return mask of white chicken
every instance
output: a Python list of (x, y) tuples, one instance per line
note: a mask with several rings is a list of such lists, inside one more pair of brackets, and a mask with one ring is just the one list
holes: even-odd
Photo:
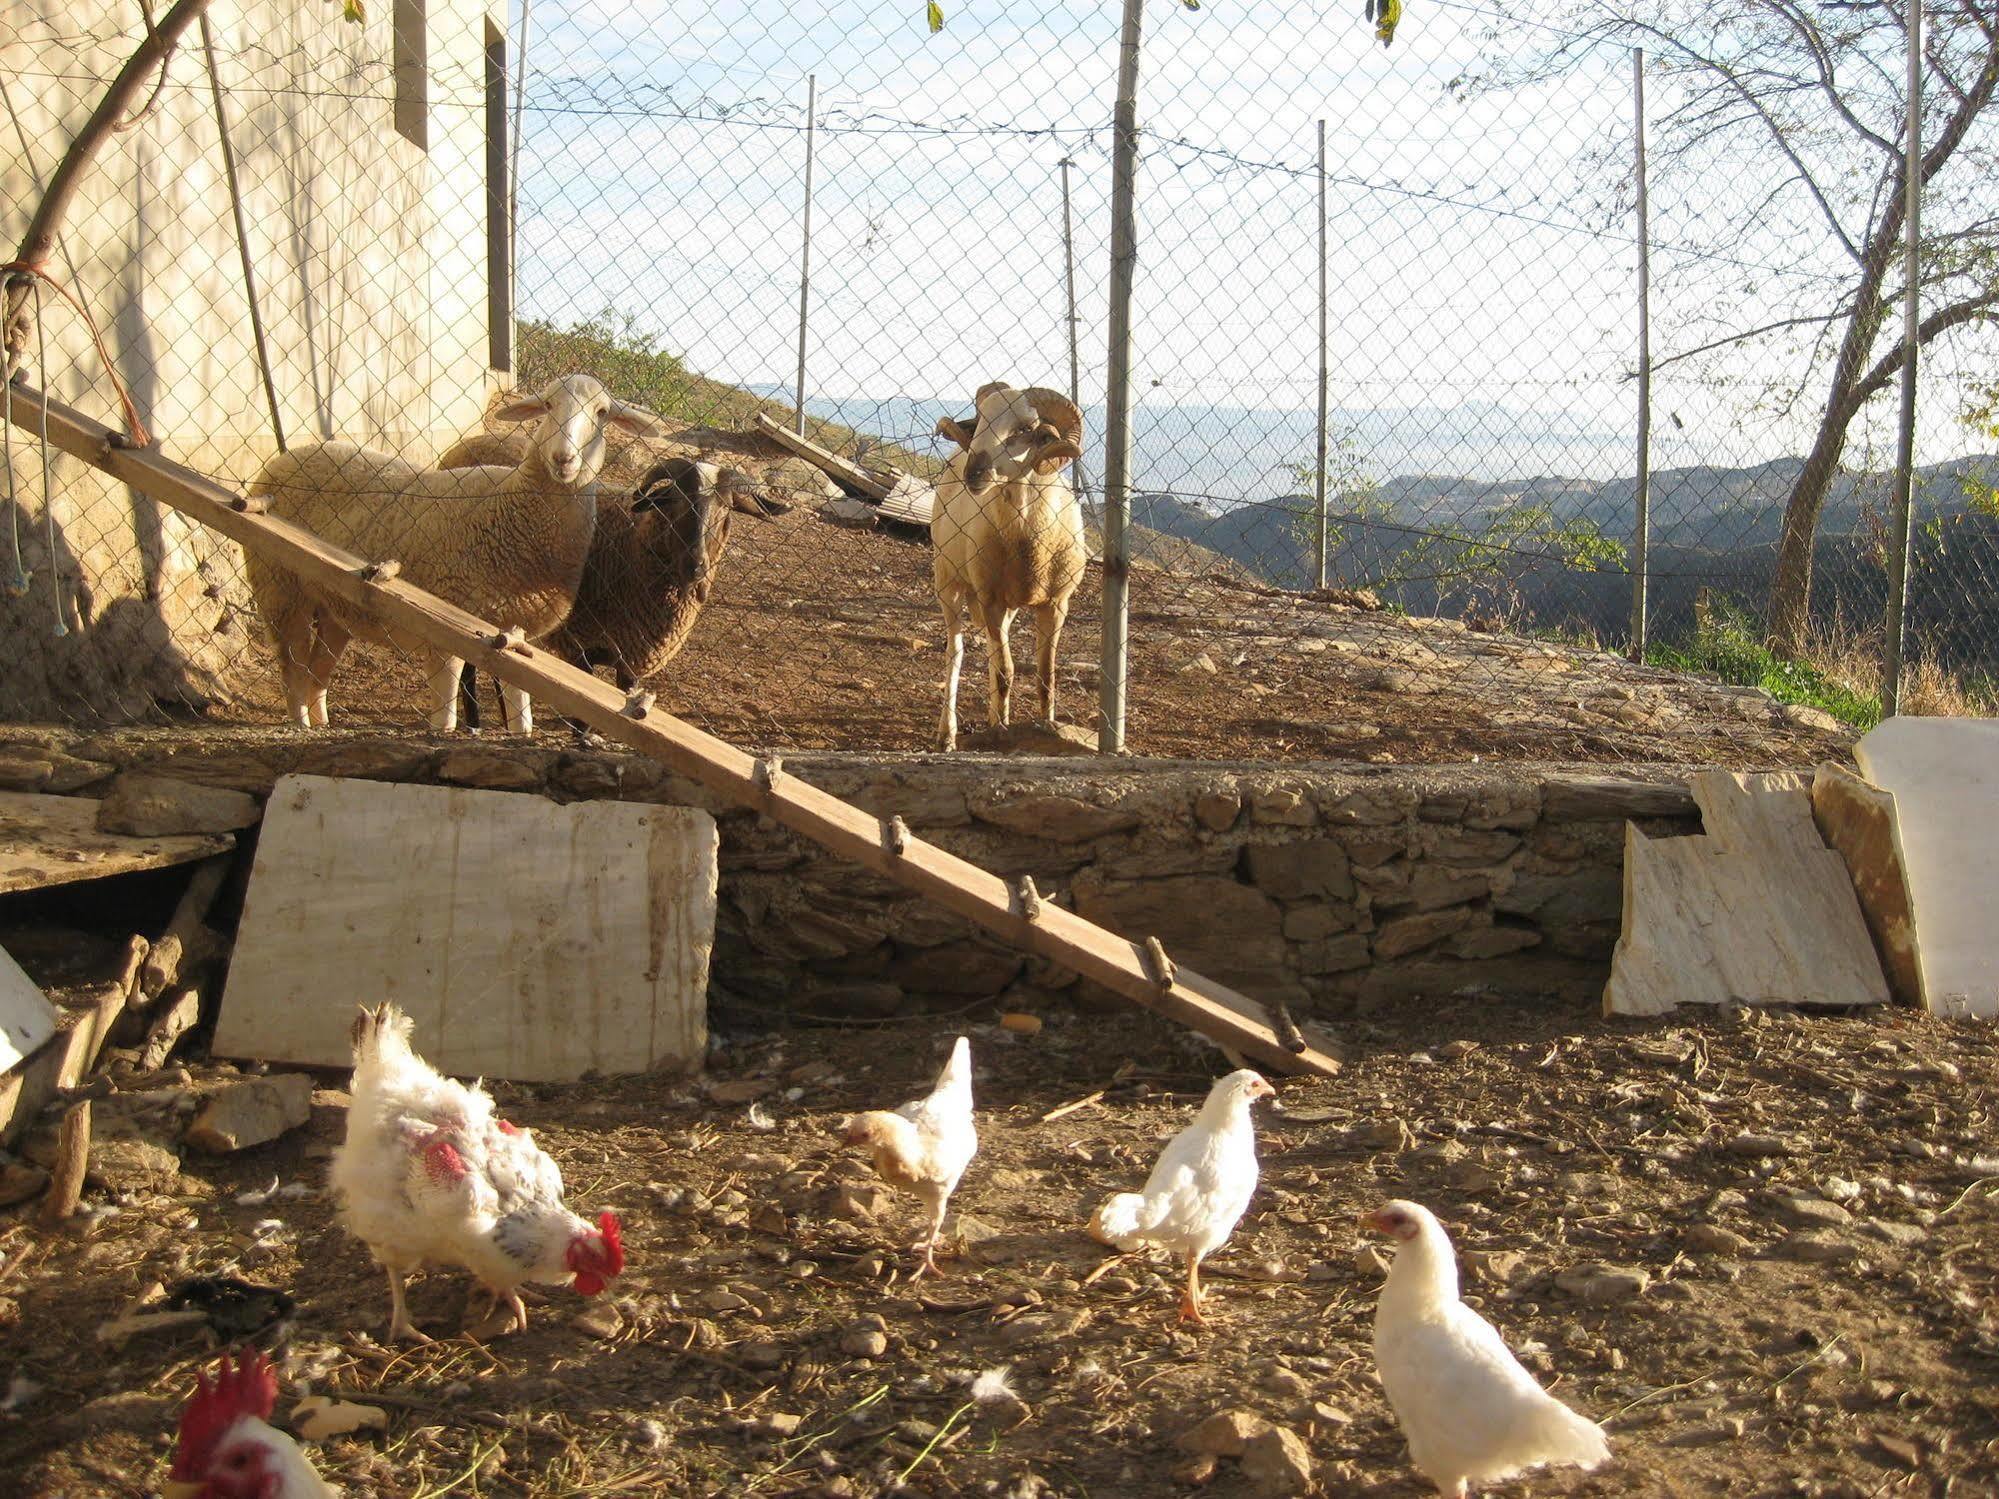
[(518, 1289), (526, 1282), (572, 1282), (584, 1296), (597, 1295), (624, 1267), (619, 1219), (607, 1210), (594, 1227), (564, 1206), (561, 1170), (527, 1131), (499, 1117), (487, 1092), (443, 1077), (413, 1052), (409, 1044), (412, 1020), (390, 1003), (361, 1013), (353, 1028), (355, 1065), (345, 1140), (332, 1158), (331, 1183), (341, 1197), (341, 1220), (371, 1251), (388, 1276), (391, 1298), (390, 1339), (429, 1341), (409, 1320), (404, 1297), (404, 1278), (426, 1262), (463, 1267), (509, 1312), (501, 1333), (525, 1329), (527, 1317)]
[(855, 1116), (845, 1128), (845, 1144), (869, 1146), (874, 1168), (886, 1183), (917, 1193), (929, 1212), (927, 1236), (913, 1247), (922, 1249), (923, 1261), (912, 1278), (937, 1271), (934, 1255), (952, 1194), (977, 1151), (969, 1040), (959, 1036), (929, 1096), (908, 1102), (893, 1111), (868, 1111)]
[(1608, 1460), (1610, 1452), (1602, 1429), (1547, 1394), (1514, 1357), (1490, 1322), (1459, 1300), (1457, 1266), (1451, 1243), (1434, 1214), (1414, 1202), (1395, 1200), (1363, 1218), (1363, 1224), (1400, 1245), (1378, 1300), (1374, 1341), (1376, 1361), (1385, 1392), (1408, 1441), (1412, 1465), (1442, 1493), (1464, 1499), (1473, 1483), (1496, 1482), (1541, 1465), (1572, 1464), (1588, 1471)]
[(1275, 1096), (1275, 1089), (1253, 1069), (1240, 1069), (1215, 1082), (1194, 1122), (1165, 1146), (1141, 1193), (1115, 1193), (1094, 1213), (1088, 1229), (1094, 1238), (1127, 1252), (1148, 1246), (1170, 1249), (1185, 1261), (1187, 1276), (1180, 1313), (1181, 1320), (1205, 1323), (1198, 1271), (1201, 1260), (1227, 1240), (1254, 1194), (1259, 1174), (1251, 1107), (1256, 1099)]
[(180, 1418), (173, 1461), (162, 1493), (165, 1499), (338, 1499), (338, 1491), (325, 1482), (292, 1438), (267, 1424), (276, 1400), (277, 1380), (263, 1353), (246, 1350), (233, 1365), (225, 1352), (212, 1382), (202, 1375)]

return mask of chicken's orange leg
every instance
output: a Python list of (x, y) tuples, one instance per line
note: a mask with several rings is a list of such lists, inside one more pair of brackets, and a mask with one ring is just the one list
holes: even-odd
[(1180, 1320), (1205, 1325), (1207, 1320), (1201, 1310), (1201, 1294), (1198, 1275), (1199, 1255), (1191, 1251), (1187, 1257), (1187, 1280), (1180, 1312)]
[(404, 1292), (405, 1272), (397, 1267), (384, 1266), (388, 1278), (391, 1295), (391, 1321), (386, 1335), (391, 1342), (404, 1341), (427, 1343), (434, 1341), (419, 1330), (409, 1321)]
[(920, 1278), (925, 1274), (941, 1274), (934, 1258), (934, 1251), (941, 1235), (941, 1231), (947, 1210), (947, 1203), (940, 1203), (933, 1209), (928, 1233), (921, 1246), (923, 1253), (922, 1263), (911, 1276), (912, 1280)]

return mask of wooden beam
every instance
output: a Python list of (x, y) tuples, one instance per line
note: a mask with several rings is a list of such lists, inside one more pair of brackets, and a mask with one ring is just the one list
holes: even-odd
[(190, 862), (228, 852), (235, 844), (234, 834), (192, 834), (145, 837), (99, 831), (95, 823), (100, 803), (83, 798), (32, 793), (0, 792), (0, 894), (36, 889)]
[(1297, 1053), (1285, 1047), (1257, 1001), (1180, 966), (1165, 987), (1153, 976), (1140, 946), (1046, 901), (1031, 921), (1019, 914), (1002, 879), (912, 835), (896, 853), (886, 847), (880, 820), (788, 774), (760, 776), (753, 756), (656, 708), (628, 715), (626, 694), (534, 646), (494, 647), (495, 627), (288, 522), (248, 506), (242, 496), (152, 451), (129, 448), (122, 435), (24, 386), (17, 386), (11, 407), (16, 424), (35, 431), (45, 409), (50, 440), (64, 451), (232, 538), (318, 587), (458, 656), (609, 737), (640, 750), (737, 805), (750, 807), (848, 859), (891, 879), (1014, 943), (1045, 956), (1282, 1073), (1332, 1076), (1341, 1063), (1315, 1045)]
[(812, 464), (878, 500), (886, 499), (894, 488), (894, 479), (886, 479), (814, 443), (759, 412), (755, 419), (758, 429)]

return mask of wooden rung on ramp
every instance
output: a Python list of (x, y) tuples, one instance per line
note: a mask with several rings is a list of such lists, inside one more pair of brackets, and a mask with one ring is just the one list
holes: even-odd
[(899, 839), (877, 818), (783, 772), (777, 755), (759, 759), (633, 697), (532, 645), (500, 644), (496, 627), (280, 518), (239, 508), (239, 494), (153, 451), (125, 446), (125, 436), (25, 386), (16, 385), (11, 406), (15, 425), (34, 431), (46, 413), (48, 437), (60, 449), (227, 536), (355, 606), (371, 612), (676, 770), (737, 805), (753, 808), (794, 831), (982, 926), (1281, 1073), (1333, 1076), (1341, 1064), (1318, 1047), (1287, 1048), (1264, 1005), (1169, 960), (1153, 938), (1148, 950), (1046, 900), (1017, 900), (1004, 880), (905, 831)]

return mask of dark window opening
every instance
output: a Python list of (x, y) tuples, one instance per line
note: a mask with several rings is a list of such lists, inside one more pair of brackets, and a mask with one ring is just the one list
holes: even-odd
[(394, 107), (394, 129), (420, 149), (428, 150), (428, 38), (426, 0), (392, 0)]
[(495, 370), (512, 371), (512, 226), (507, 101), (507, 45), (505, 35), (488, 22), (486, 26), (485, 69), (485, 102), (489, 364)]

